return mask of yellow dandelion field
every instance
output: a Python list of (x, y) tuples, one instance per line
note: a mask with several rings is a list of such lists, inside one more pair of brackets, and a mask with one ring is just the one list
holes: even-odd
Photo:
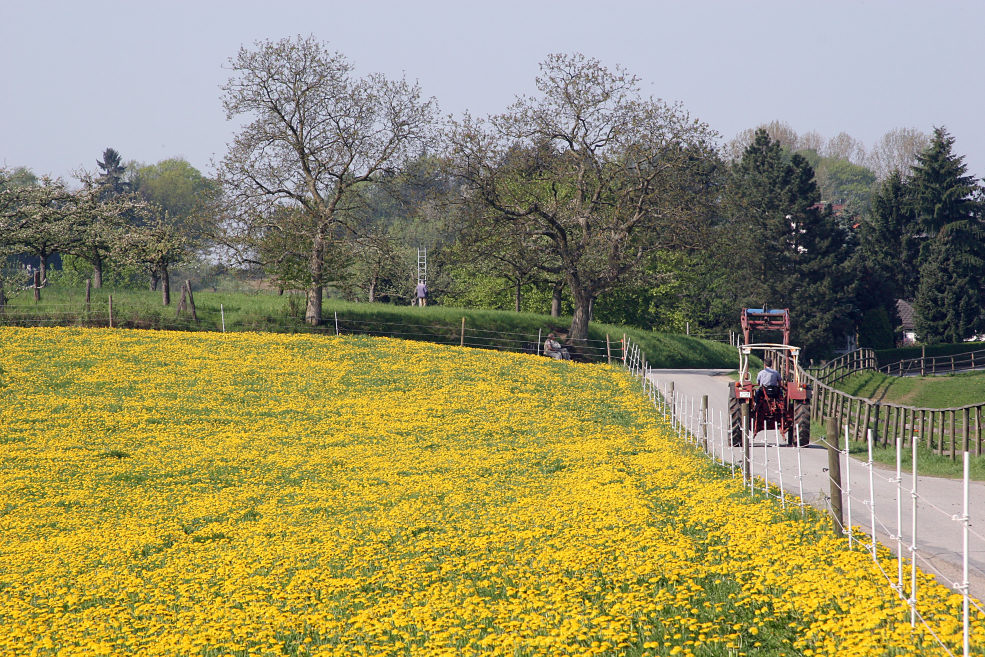
[[(375, 338), (0, 328), (0, 655), (946, 655), (922, 626), (912, 632), (908, 613), (864, 552), (847, 552), (822, 517), (782, 511), (776, 504), (750, 498), (739, 482), (678, 441), (621, 369), (524, 356)], [(960, 597), (926, 580), (920, 603), (939, 612), (928, 621), (953, 651), (960, 648)], [(976, 622), (971, 641), (981, 655), (985, 628)]]

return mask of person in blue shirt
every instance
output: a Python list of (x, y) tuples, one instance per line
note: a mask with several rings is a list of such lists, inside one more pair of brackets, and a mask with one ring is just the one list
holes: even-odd
[(781, 379), (779, 372), (773, 368), (773, 364), (774, 360), (771, 354), (767, 354), (764, 358), (764, 368), (758, 373), (756, 381), (757, 385), (765, 387), (776, 386), (780, 385)]

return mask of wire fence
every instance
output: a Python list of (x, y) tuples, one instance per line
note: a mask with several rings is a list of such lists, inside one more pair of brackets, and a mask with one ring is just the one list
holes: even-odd
[[(972, 528), (969, 504), (969, 450), (964, 445), (963, 508), (955, 514), (952, 500), (933, 499), (918, 490), (916, 446), (920, 435), (905, 419), (892, 437), (898, 453), (895, 477), (874, 468), (870, 450), (878, 438), (870, 420), (879, 414), (853, 413), (851, 405), (834, 413), (845, 430), (845, 448), (836, 447), (847, 476), (838, 491), (846, 503), (847, 517), (837, 527), (849, 550), (866, 550), (911, 615), (911, 624), (922, 624), (948, 654), (956, 654), (940, 640), (933, 626), (945, 621), (940, 611), (920, 606), (918, 566), (963, 594), (964, 656), (969, 654), (967, 639), (971, 613), (985, 615), (983, 604), (969, 595), (969, 554), (985, 552), (985, 536)], [(794, 448), (781, 449), (779, 432), (774, 430), (776, 441), (757, 444), (747, 430), (742, 431), (743, 447), (731, 446), (731, 419), (709, 410), (706, 403), (655, 385), (644, 350), (625, 336), (613, 341), (609, 336), (578, 345), (577, 358), (597, 362), (620, 362), (639, 383), (654, 407), (666, 417), (679, 439), (694, 445), (734, 477), (742, 477), (751, 494), (775, 500), (783, 508), (796, 508), (806, 513), (805, 480), (809, 475), (798, 435)], [(0, 312), (0, 325), (116, 327), (222, 331), (276, 330), (307, 333), (373, 335), (471, 347), (542, 354), (543, 332), (506, 331), (469, 325), (464, 316), (460, 323), (398, 323), (346, 317), (333, 313), (322, 326), (310, 326), (296, 320), (261, 317), (227, 323), (222, 307), (217, 317), (195, 318), (193, 309), (169, 318), (158, 316), (150, 320), (112, 307), (112, 300), (105, 304), (46, 306), (43, 313), (8, 306)], [(951, 520), (963, 539), (961, 576), (943, 572), (938, 560), (931, 558), (935, 551), (919, 531), (920, 510)], [(871, 361), (866, 353), (850, 354), (809, 375), (815, 386), (834, 391), (828, 383), (846, 372), (866, 368)], [(848, 444), (861, 434), (869, 444), (869, 460), (863, 464), (849, 458)], [(901, 468), (903, 451), (913, 447), (910, 487)], [(893, 546), (892, 550), (880, 549), (879, 536)], [(831, 498), (820, 498), (816, 503), (830, 509)], [(819, 409), (831, 409), (822, 394)], [(981, 413), (977, 414), (978, 428), (981, 433)], [(952, 419), (951, 430), (953, 452), (954, 423)]]
[[(220, 305), (219, 311), (186, 304), (183, 311), (175, 304), (167, 311), (148, 312), (143, 308), (135, 308), (114, 304), (111, 295), (108, 300), (88, 303), (54, 304), (47, 303), (38, 309), (10, 305), (0, 308), (0, 326), (54, 327), (58, 326), (228, 332), (263, 331), (286, 333), (309, 333), (325, 335), (363, 335), (431, 342), (439, 344), (543, 355), (543, 346), (549, 330), (519, 331), (478, 326), (464, 317), (454, 323), (439, 319), (417, 322), (397, 321), (382, 318), (350, 317), (334, 311), (318, 325), (310, 325), (300, 317), (264, 314), (227, 319), (225, 309)], [(564, 357), (587, 362), (610, 362), (623, 358), (623, 336), (604, 335), (589, 335), (586, 340), (564, 346)]]
[[(947, 655), (971, 655), (970, 636), (971, 618), (985, 619), (985, 606), (970, 594), (971, 555), (985, 553), (985, 536), (973, 527), (972, 512), (977, 523), (985, 525), (985, 509), (970, 506), (969, 451), (963, 451), (964, 479), (952, 483), (949, 494), (942, 498), (920, 489), (916, 448), (912, 449), (911, 472), (904, 472), (902, 465), (906, 446), (902, 437), (896, 437), (896, 470), (888, 472), (875, 466), (872, 456), (874, 433), (867, 432), (868, 460), (860, 462), (849, 457), (850, 428), (844, 424), (844, 443), (836, 437), (831, 447), (844, 476), (829, 495), (818, 495), (812, 504), (836, 515), (832, 495), (837, 495), (843, 512), (833, 528), (844, 538), (847, 551), (865, 550), (900, 602), (909, 610), (911, 626), (922, 625)], [(637, 344), (629, 343), (626, 366), (631, 375), (639, 379), (642, 391), (669, 423), (677, 438), (695, 447), (734, 477), (741, 477), (750, 494), (773, 500), (784, 509), (799, 510), (802, 515), (811, 504), (805, 490), (806, 482), (835, 481), (825, 466), (829, 461), (817, 461), (819, 449), (802, 446), (799, 434), (791, 448), (779, 446), (785, 438), (776, 428), (753, 437), (747, 427), (741, 427), (742, 446), (732, 446), (733, 425), (721, 409), (716, 413), (708, 408), (706, 395), (700, 400), (675, 391), (672, 386), (658, 386)], [(921, 573), (929, 573), (961, 595), (964, 611), (958, 620), (944, 610), (931, 607), (920, 598)], [(941, 640), (941, 628), (956, 621), (962, 625), (963, 645), (958, 649)], [(985, 582), (985, 562), (974, 565), (978, 583)], [(952, 558), (942, 558), (942, 551), (949, 551)]]

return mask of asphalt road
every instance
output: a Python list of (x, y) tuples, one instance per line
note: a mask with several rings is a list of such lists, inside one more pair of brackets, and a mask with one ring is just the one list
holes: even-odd
[[(917, 566), (925, 572), (934, 574), (944, 585), (953, 586), (962, 582), (963, 523), (959, 520), (963, 504), (963, 483), (959, 480), (919, 476), (917, 480)], [(761, 477), (766, 473), (771, 483), (781, 483), (786, 491), (798, 495), (802, 484), (804, 501), (827, 509), (830, 486), (827, 449), (817, 444), (798, 449), (785, 446), (785, 438), (781, 437), (779, 450), (774, 432), (759, 432), (752, 442), (752, 473)], [(720, 422), (728, 423), (728, 384), (731, 380), (725, 370), (651, 370), (649, 377), (661, 391), (667, 390), (671, 381), (689, 425), (698, 426), (691, 408), (699, 408), (702, 395), (708, 395), (711, 452), (726, 463), (741, 463), (742, 448), (730, 448), (726, 429), (723, 441)], [(882, 545), (897, 552), (896, 534), (902, 536), (902, 555), (909, 560), (912, 540), (912, 474), (904, 471), (901, 486), (897, 485), (895, 468), (874, 464), (872, 480), (877, 538)], [(985, 484), (973, 481), (970, 486), (969, 591), (980, 600), (985, 599), (985, 503)], [(851, 502), (852, 524), (868, 534), (871, 530), (869, 468), (866, 462), (841, 455), (842, 487), (851, 489), (843, 497), (843, 511)], [(897, 521), (897, 493), (902, 500), (902, 522)], [(908, 582), (909, 571), (905, 569), (904, 580)], [(890, 573), (895, 583), (897, 573)], [(798, 482), (798, 469), (803, 475)]]

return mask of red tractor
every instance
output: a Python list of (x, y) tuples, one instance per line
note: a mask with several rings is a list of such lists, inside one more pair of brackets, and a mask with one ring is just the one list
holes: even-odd
[[(808, 445), (810, 438), (810, 387), (800, 380), (798, 361), (800, 348), (789, 345), (790, 319), (788, 309), (744, 308), (741, 315), (744, 343), (739, 346), (740, 363), (739, 381), (729, 384), (729, 408), (731, 424), (731, 441), (734, 446), (742, 445), (744, 415), (743, 406), (748, 408), (748, 423), (746, 427), (750, 439), (761, 431), (774, 429), (784, 434), (788, 445), (793, 446), (799, 438), (799, 445)], [(753, 351), (762, 352), (765, 361), (770, 360), (780, 376), (775, 385), (756, 385), (751, 379), (749, 368), (749, 356)], [(750, 338), (753, 330), (782, 332), (782, 343), (753, 343)]]

